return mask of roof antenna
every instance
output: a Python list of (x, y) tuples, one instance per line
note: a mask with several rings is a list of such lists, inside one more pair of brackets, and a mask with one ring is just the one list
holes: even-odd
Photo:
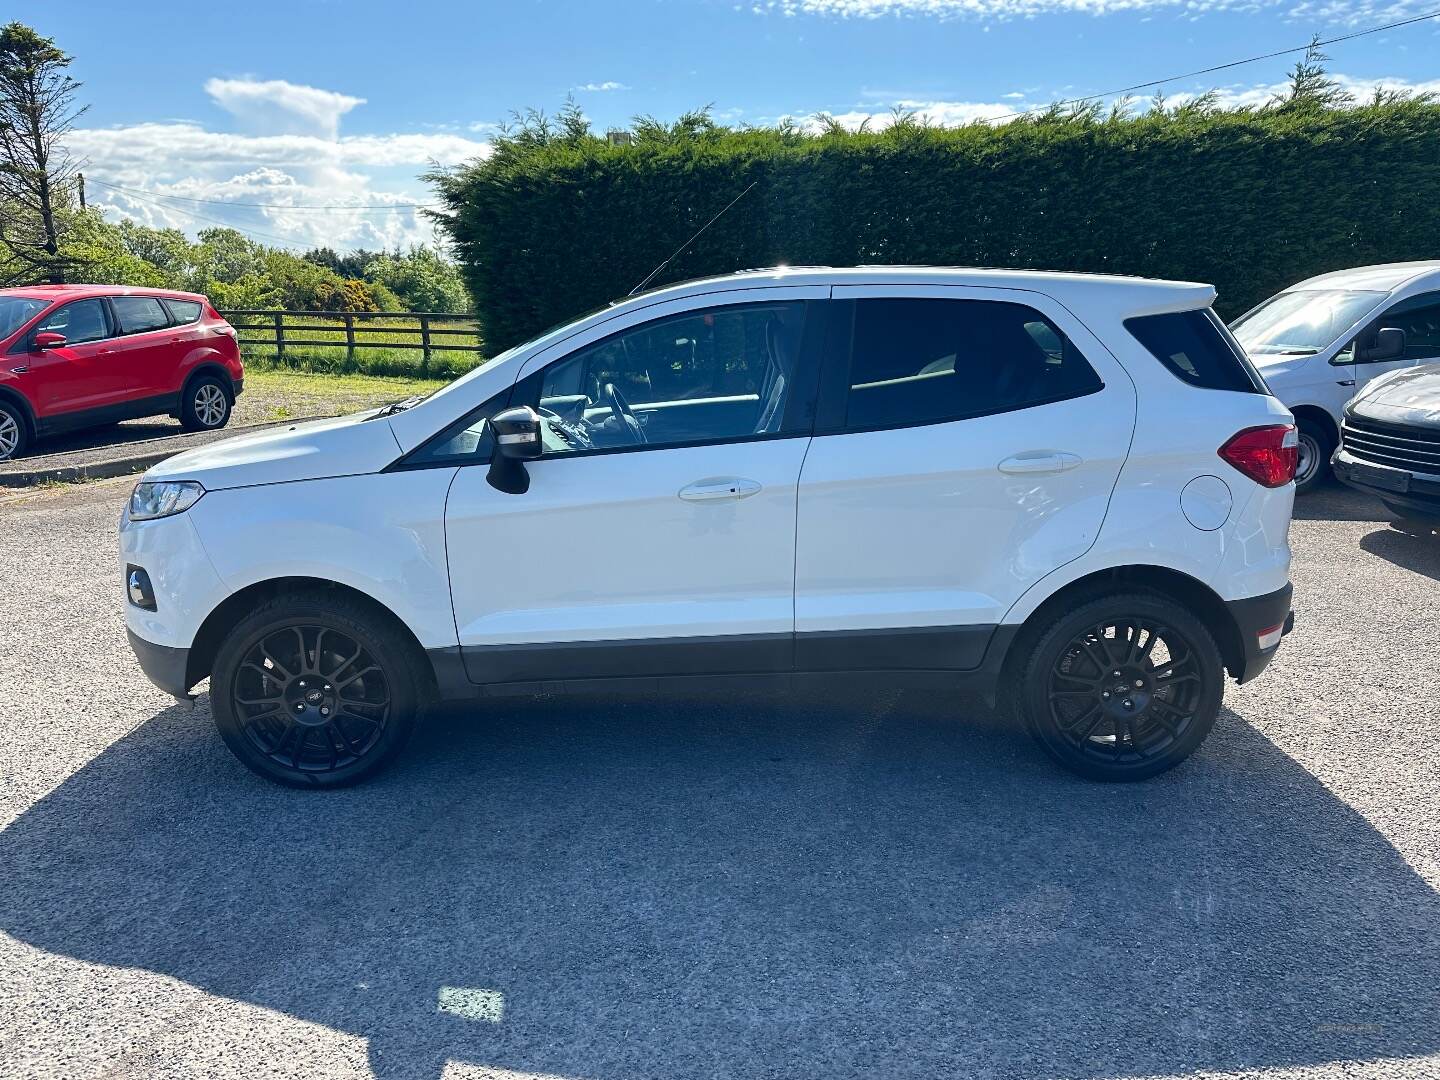
[(747, 187), (668, 257), (627, 294), (627, 298), (640, 292), (676, 258), (712, 225), (756, 186), (759, 181), (752, 181)]

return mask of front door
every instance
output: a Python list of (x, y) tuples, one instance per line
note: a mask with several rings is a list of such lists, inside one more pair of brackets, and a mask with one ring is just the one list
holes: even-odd
[(92, 298), (68, 303), (44, 318), (31, 332), (31, 336), (42, 332), (57, 333), (65, 336), (65, 343), (42, 351), (33, 349), (27, 361), (42, 418), (63, 417), (80, 422), (85, 413), (117, 403), (124, 394), (124, 382), (112, 361), (114, 345), (105, 300)]
[(518, 381), (508, 403), (537, 407), (543, 418), (544, 456), (528, 464), (529, 491), (517, 496), (491, 487), (484, 465), (459, 470), (447, 502), (447, 544), (458, 637), (471, 679), (488, 683), (588, 677), (789, 670), (792, 658), (796, 486), (808, 441), (813, 383), (814, 290), (766, 290), (760, 301), (720, 304), (637, 322), (585, 342)]
[(1400, 328), (1405, 334), (1405, 352), (1399, 357), (1377, 362), (1355, 362), (1352, 367), (1356, 384), (1354, 392), (1358, 393), (1370, 382), (1391, 371), (1401, 368), (1440, 361), (1440, 293), (1432, 292), (1417, 295), (1395, 303), (1370, 325), (1368, 333), (1387, 327)]
[(962, 669), (978, 667), (994, 628), (1025, 590), (1051, 571), (1085, 553), (1097, 537), (1133, 432), (1135, 396), (1130, 380), (1104, 347), (1067, 310), (1031, 292), (940, 287), (921, 290), (855, 286), (834, 289), (835, 316), (842, 329), (825, 362), (816, 431), (800, 480), (797, 543), (797, 665), (811, 669), (886, 667)]

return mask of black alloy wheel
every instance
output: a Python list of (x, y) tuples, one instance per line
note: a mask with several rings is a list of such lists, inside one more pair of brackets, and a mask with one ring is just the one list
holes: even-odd
[(390, 717), (392, 701), (386, 676), (362, 644), (340, 631), (322, 625), (299, 623), (259, 637), (243, 659), (231, 694), (246, 735), (259, 752), (282, 767), (303, 772), (331, 772), (357, 763), (379, 743)]
[(1142, 779), (1172, 767), (1193, 752), (1213, 728), (1223, 690), (1223, 666), (1212, 637), (1201, 622), (1179, 605), (1160, 595), (1138, 594), (1095, 600), (1058, 619), (1042, 636), (1028, 664), (1024, 701), (1027, 722), (1043, 747), (1063, 765), (1089, 778), (1108, 780)]
[(211, 701), (218, 730), (231, 750), (252, 770), (279, 783), (301, 787), (337, 787), (355, 783), (381, 770), (402, 750), (414, 728), (426, 685), (417, 648), (394, 622), (343, 595), (319, 593), (273, 599), (235, 627), (220, 648), (211, 680)]

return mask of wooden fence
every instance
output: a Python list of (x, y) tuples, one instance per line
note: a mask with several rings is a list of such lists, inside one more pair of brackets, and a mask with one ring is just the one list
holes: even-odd
[[(400, 312), (332, 312), (265, 309), (229, 309), (219, 313), (236, 328), (239, 344), (273, 348), (277, 362), (285, 364), (287, 348), (344, 348), (347, 360), (353, 361), (357, 349), (421, 350), (420, 373), (428, 371), (433, 354), (440, 351), (482, 353), (475, 314)], [(469, 342), (456, 342), (454, 338), (470, 338)]]

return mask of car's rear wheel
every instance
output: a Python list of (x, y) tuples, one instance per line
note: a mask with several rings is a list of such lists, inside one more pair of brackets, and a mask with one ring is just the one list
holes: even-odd
[(230, 749), (249, 769), (277, 783), (303, 788), (342, 787), (367, 779), (391, 763), (408, 741), (416, 725), (425, 683), (416, 648), (394, 624), (347, 597), (318, 592), (274, 599), (235, 626), (220, 647), (211, 679), (211, 701), (217, 728)]
[(1329, 473), (1330, 458), (1335, 449), (1335, 443), (1328, 429), (1318, 421), (1302, 416), (1297, 422), (1299, 440), (1295, 481), (1297, 494), (1305, 494), (1317, 488)]
[(26, 450), (28, 443), (28, 432), (25, 418), (18, 408), (6, 400), (0, 399), (0, 461), (18, 457)]
[(190, 431), (216, 430), (224, 427), (229, 421), (231, 410), (231, 401), (228, 389), (217, 376), (205, 375), (195, 379), (187, 385), (182, 398), (180, 419), (183, 427)]
[(1157, 593), (1137, 592), (1100, 597), (1056, 618), (1041, 632), (1023, 666), (1019, 708), (1033, 735), (1052, 758), (1075, 773), (1097, 780), (1122, 781), (1145, 779), (1176, 766), (1198, 748), (1214, 726), (1223, 693), (1224, 667), (1214, 640), (1201, 621), (1179, 604)]

